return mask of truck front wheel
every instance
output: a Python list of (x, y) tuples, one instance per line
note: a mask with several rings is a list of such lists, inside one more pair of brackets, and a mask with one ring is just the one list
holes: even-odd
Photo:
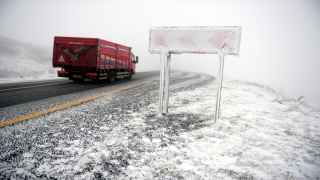
[(115, 77), (115, 75), (113, 71), (110, 71), (108, 77), (108, 82), (112, 83), (114, 81)]
[(129, 71), (129, 76), (125, 78), (130, 79), (132, 78), (132, 70)]

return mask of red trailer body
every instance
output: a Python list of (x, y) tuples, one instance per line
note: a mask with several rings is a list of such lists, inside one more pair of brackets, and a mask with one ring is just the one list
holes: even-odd
[(136, 63), (138, 63), (138, 57), (135, 57), (131, 51), (131, 47), (129, 47), (108, 41), (97, 38), (68, 37), (59, 37), (54, 37), (53, 56), (53, 67), (61, 67), (62, 69), (58, 71), (58, 77), (67, 77), (72, 80), (77, 81), (83, 81), (86, 79), (92, 79), (101, 80), (106, 79), (110, 82), (113, 82), (114, 78), (119, 77), (131, 78), (136, 72)]

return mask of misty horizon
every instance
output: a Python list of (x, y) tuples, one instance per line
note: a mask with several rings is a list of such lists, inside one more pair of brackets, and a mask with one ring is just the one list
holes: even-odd
[[(77, 1), (76, 5), (73, 1), (16, 1), (2, 0), (0, 4), (0, 36), (42, 46), (52, 47), (54, 36), (90, 37), (103, 39), (132, 47), (133, 53), (139, 57), (139, 63), (136, 71), (151, 71), (160, 69), (160, 55), (149, 53), (148, 48), (149, 28), (165, 26), (242, 26), (242, 31), (239, 57), (225, 56), (224, 76), (247, 81), (268, 85), (277, 91), (295, 99), (303, 95), (305, 100), (320, 103), (320, 2), (315, 0), (301, 1), (297, 0), (287, 1), (252, 1), (248, 0), (238, 1), (130, 1)], [(181, 54), (183, 55), (172, 55), (171, 69), (176, 70), (196, 72), (217, 76), (218, 55)]]

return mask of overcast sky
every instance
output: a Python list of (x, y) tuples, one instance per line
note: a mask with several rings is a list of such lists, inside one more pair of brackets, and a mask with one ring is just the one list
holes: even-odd
[[(0, 36), (7, 37), (31, 43), (53, 47), (53, 36), (65, 36), (96, 37), (115, 42), (132, 47), (135, 54), (139, 56), (138, 71), (156, 70), (160, 68), (160, 55), (153, 55), (148, 52), (149, 27), (166, 26), (242, 26), (242, 33), (240, 49), (240, 57), (226, 56), (225, 62), (224, 76), (265, 84), (289, 96), (297, 98), (303, 94), (308, 101), (320, 102), (320, 0), (242, 0), (234, 1), (230, 0), (218, 1), (144, 1), (102, 0), (98, 1), (80, 0), (49, 0), (45, 1), (35, 0), (0, 0)], [(205, 55), (184, 54), (172, 56), (171, 70), (186, 70), (213, 74), (217, 73), (217, 55)]]

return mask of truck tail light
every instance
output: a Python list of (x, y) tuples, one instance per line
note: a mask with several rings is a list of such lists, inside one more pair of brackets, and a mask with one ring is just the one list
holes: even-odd
[(97, 75), (97, 73), (86, 73), (86, 76), (89, 77), (96, 77)]
[(57, 71), (58, 77), (67, 77), (68, 75), (68, 71), (58, 70)]
[(68, 74), (68, 71), (58, 70), (57, 69), (57, 73), (60, 74)]

